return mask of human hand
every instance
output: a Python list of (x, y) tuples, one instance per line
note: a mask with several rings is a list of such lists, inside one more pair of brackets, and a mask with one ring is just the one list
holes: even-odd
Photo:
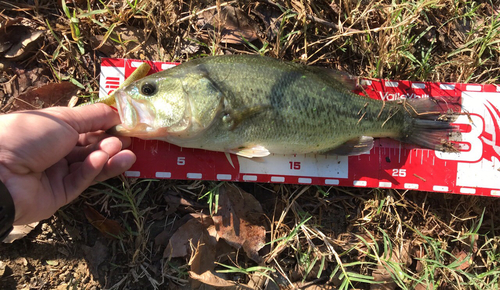
[(135, 154), (122, 148), (129, 146), (131, 139), (108, 136), (104, 131), (120, 123), (119, 115), (105, 104), (96, 104), (77, 108), (55, 107), (40, 110), (16, 112), (0, 116), (0, 179), (8, 189), (14, 201), (16, 214), (14, 224), (26, 224), (48, 218), (60, 208), (75, 199), (79, 194), (96, 181), (102, 181), (119, 174), (130, 168), (136, 159)]

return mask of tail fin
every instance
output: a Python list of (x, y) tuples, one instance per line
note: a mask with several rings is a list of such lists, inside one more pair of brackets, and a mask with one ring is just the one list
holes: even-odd
[(457, 142), (461, 141), (461, 134), (458, 129), (451, 124), (461, 113), (461, 106), (458, 99), (453, 97), (441, 97), (437, 98), (417, 99), (410, 99), (403, 101), (402, 105), (409, 114), (411, 120), (405, 130), (403, 136), (400, 140), (407, 143), (415, 144), (422, 147), (435, 150), (447, 152), (458, 152), (458, 146)]

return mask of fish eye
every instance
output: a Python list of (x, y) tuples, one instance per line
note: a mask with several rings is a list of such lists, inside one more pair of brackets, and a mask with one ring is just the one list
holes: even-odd
[(150, 96), (154, 94), (154, 92), (155, 94), (157, 89), (155, 84), (147, 82), (146, 82), (142, 84), (141, 89), (142, 94), (147, 95), (145, 96)]

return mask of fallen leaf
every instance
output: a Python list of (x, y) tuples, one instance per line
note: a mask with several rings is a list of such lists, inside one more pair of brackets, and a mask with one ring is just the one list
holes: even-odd
[[(17, 32), (19, 38), (16, 42), (12, 42), (12, 46), (8, 50), (4, 52), (3, 57), (9, 59), (13, 59), (18, 60), (26, 57), (29, 53), (33, 52), (36, 44), (36, 41), (43, 35), (44, 31), (32, 31), (29, 27), (23, 31)], [(17, 25), (12, 27), (18, 27)], [(23, 27), (25, 26), (20, 26)]]
[(271, 8), (267, 5), (259, 3), (253, 11), (254, 14), (261, 19), (265, 26), (265, 32), (269, 40), (274, 41), (278, 34), (280, 28), (282, 12), (278, 10)]
[(0, 23), (0, 53), (2, 53), (8, 51), (17, 40), (18, 42), (18, 37), (15, 32), (15, 30), (21, 28), (22, 30), (24, 26), (18, 26), (18, 28), (10, 29), (10, 27), (21, 22), (23, 18), (20, 17), (14, 18), (7, 17), (2, 15), (2, 17), (6, 17)]
[(117, 221), (106, 218), (97, 211), (89, 206), (84, 207), (84, 213), (88, 221), (104, 235), (108, 238), (114, 239), (118, 238), (123, 235), (125, 231)]
[(7, 267), (5, 263), (2, 261), (0, 261), (0, 279), (3, 276)]
[(75, 107), (77, 103), (79, 98), (76, 96), (72, 96), (68, 102), (67, 107), (71, 108)]
[(170, 234), (170, 230), (165, 229), (157, 235), (155, 237), (154, 242), (155, 240), (155, 245), (160, 246), (164, 246), (168, 245), (168, 243), (172, 235)]
[(468, 253), (463, 250), (454, 249), (451, 253), (455, 256), (456, 260), (455, 262), (459, 264), (457, 268), (461, 270), (464, 270), (471, 266), (471, 254)]
[(12, 18), (2, 14), (0, 16), (4, 18), (1, 22), (0, 20), (0, 30), (5, 30), (6, 28), (19, 23), (24, 19), (21, 17)]
[(176, 232), (172, 236), (168, 244), (164, 251), (163, 257), (165, 258), (186, 257), (191, 254), (192, 245), (196, 246), (204, 234), (208, 235), (207, 228), (211, 225), (213, 225), (213, 221), (211, 217), (207, 215), (203, 215), (199, 218), (194, 218), (190, 219), (184, 224), (178, 228)]
[(185, 198), (181, 196), (177, 193), (173, 191), (168, 191), (164, 196), (165, 201), (169, 205), (165, 215), (169, 215), (175, 212), (185, 212), (194, 213), (198, 211), (195, 209), (208, 209), (208, 206), (206, 204), (202, 204)]
[(3, 243), (11, 243), (16, 240), (20, 239), (24, 237), (28, 234), (37, 226), (39, 222), (35, 222), (27, 225), (18, 225), (14, 226), (12, 231), (11, 232), (3, 241)]
[[(190, 261), (190, 271), (197, 274), (201, 274), (207, 271), (213, 271), (215, 264), (216, 246), (217, 242), (216, 237), (216, 232), (214, 226), (209, 226), (206, 230), (202, 232)], [(192, 289), (197, 289), (201, 286), (201, 282), (197, 280), (193, 279), (191, 282)]]
[(161, 245), (166, 246), (171, 238), (177, 231), (177, 230), (189, 220), (195, 218), (206, 218), (207, 216), (201, 213), (189, 213), (181, 218), (176, 220), (173, 225), (165, 229), (161, 232), (155, 237), (155, 245)]
[(423, 283), (419, 283), (415, 285), (413, 289), (416, 290), (423, 290), (434, 289), (436, 288), (432, 286), (435, 284), (431, 283), (429, 284)]
[(215, 10), (206, 11), (199, 16), (197, 24), (200, 28), (209, 31), (203, 36), (204, 40), (208, 40), (209, 38), (210, 31), (215, 31), (220, 32), (222, 43), (237, 44), (241, 44), (245, 43), (243, 38), (250, 42), (258, 38), (255, 27), (257, 26), (254, 21), (245, 13), (241, 9), (230, 6), (224, 6), (218, 14)]
[(59, 265), (59, 261), (55, 260), (46, 260), (47, 265), (53, 266), (57, 266)]
[(403, 268), (408, 266), (413, 262), (409, 254), (409, 250), (410, 246), (409, 243), (405, 243), (402, 247), (393, 247), (389, 253), (384, 253), (379, 261), (377, 267), (372, 273), (374, 280), (380, 282), (379, 284), (371, 284), (370, 287), (371, 290), (391, 290), (396, 289), (397, 285), (393, 280), (392, 275), (397, 275), (397, 273), (391, 273), (392, 267), (386, 262), (389, 261), (396, 264), (400, 264)]
[(237, 249), (243, 248), (249, 258), (259, 263), (262, 259), (257, 252), (265, 246), (266, 229), (263, 225), (263, 211), (260, 204), (253, 195), (245, 192), (234, 185), (224, 184), (219, 191), (219, 206), (217, 214), (212, 217), (219, 236), (225, 240), (229, 244)]
[(390, 273), (383, 266), (379, 264), (376, 269), (372, 272), (372, 275), (374, 279), (374, 281), (381, 282), (378, 284), (370, 284), (370, 290), (392, 290), (396, 289), (397, 285), (393, 280)]
[(5, 105), (1, 107), (1, 111), (5, 113), (17, 110), (12, 104), (17, 100), (19, 96), (31, 89), (41, 87), (49, 83), (49, 79), (47, 75), (48, 71), (40, 67), (28, 70), (22, 69), (15, 65), (13, 62), (10, 68), (15, 74), (15, 75), (0, 85), (3, 87), (3, 92), (7, 101)]
[(232, 281), (229, 281), (224, 279), (217, 276), (213, 273), (209, 271), (204, 272), (200, 275), (195, 273), (191, 271), (189, 271), (189, 275), (191, 279), (194, 279), (208, 285), (219, 288), (228, 289), (249, 290), (253, 290), (253, 288), (247, 286), (242, 284), (238, 284)]
[(61, 83), (49, 83), (37, 88), (32, 89), (25, 92), (16, 97), (12, 105), (10, 111), (27, 110), (46, 108), (56, 106), (68, 106), (68, 105), (72, 98), (78, 92), (78, 87), (69, 82), (63, 82)]
[(200, 46), (197, 42), (193, 41), (192, 40), (188, 38), (189, 39), (181, 39), (180, 42), (180, 53), (183, 54), (193, 54), (197, 52), (199, 50)]
[(21, 24), (25, 20), (30, 21), (22, 17), (12, 18), (2, 16), (4, 19), (0, 23), (0, 55), (7, 59), (18, 60), (25, 58), (29, 53), (33, 52), (38, 39), (44, 34), (44, 31), (39, 30), (35, 30), (30, 27)]
[(98, 271), (98, 267), (101, 263), (105, 261), (108, 255), (108, 247), (99, 241), (96, 241), (94, 245), (94, 246), (91, 247), (83, 245), (82, 249), (85, 255), (85, 257), (88, 263), (91, 268), (95, 278), (99, 278)]

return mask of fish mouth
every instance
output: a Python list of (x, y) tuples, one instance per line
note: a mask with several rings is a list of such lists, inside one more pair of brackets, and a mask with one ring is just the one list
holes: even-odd
[(116, 126), (114, 131), (116, 135), (131, 136), (146, 135), (154, 130), (155, 113), (148, 101), (142, 100), (136, 100), (123, 91), (117, 91), (115, 94), (115, 99), (118, 113), (121, 121), (120, 125)]

